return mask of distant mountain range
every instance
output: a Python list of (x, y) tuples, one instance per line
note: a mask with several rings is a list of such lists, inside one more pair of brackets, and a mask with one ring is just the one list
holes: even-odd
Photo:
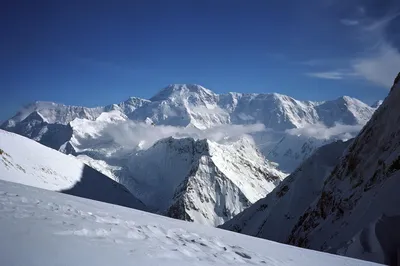
[(319, 147), (337, 140), (346, 140), (355, 136), (361, 128), (370, 118), (376, 109), (356, 99), (345, 96), (332, 101), (319, 102), (299, 101), (281, 94), (247, 94), (237, 93), (217, 94), (199, 85), (180, 84), (168, 86), (148, 100), (133, 97), (122, 103), (93, 108), (70, 106), (47, 102), (36, 102), (25, 107), (13, 117), (4, 122), (1, 128), (27, 137), (56, 150), (73, 155), (91, 167), (125, 186), (137, 198), (153, 211), (177, 218), (217, 226), (227, 221), (273, 190), (287, 174), (293, 171)]
[[(266, 158), (279, 164), (278, 168), (286, 172), (290, 173), (318, 147), (338, 139), (354, 137), (358, 131), (370, 118), (379, 102), (372, 107), (356, 99), (345, 96), (332, 101), (319, 102), (299, 101), (287, 96), (275, 93), (267, 94), (244, 94), (240, 93), (216, 94), (202, 86), (182, 84), (168, 86), (148, 100), (133, 97), (122, 103), (93, 108), (79, 107), (46, 102), (36, 102), (25, 107), (13, 117), (2, 124), (1, 128), (23, 135), (36, 140), (47, 146), (58, 149), (66, 142), (71, 139), (73, 133), (69, 125), (74, 119), (84, 119), (94, 121), (104, 112), (116, 111), (120, 112), (124, 119), (139, 122), (144, 122), (158, 126), (191, 127), (202, 130), (227, 125), (238, 125), (245, 126), (257, 124), (263, 125), (268, 131), (256, 132), (249, 132), (255, 139), (257, 146)], [(329, 136), (316, 133), (307, 135), (307, 130), (296, 130), (314, 128), (316, 124), (326, 131), (333, 129)], [(340, 129), (337, 125), (349, 127)], [(343, 133), (349, 133), (344, 138)]]

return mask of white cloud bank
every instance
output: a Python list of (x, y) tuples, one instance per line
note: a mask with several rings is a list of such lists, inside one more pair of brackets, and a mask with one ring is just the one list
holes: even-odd
[(312, 137), (318, 139), (330, 139), (332, 138), (343, 139), (343, 140), (352, 138), (359, 133), (363, 126), (361, 125), (347, 125), (337, 124), (332, 127), (328, 127), (322, 124), (317, 124), (315, 125), (308, 125), (305, 127), (286, 130), (287, 133), (291, 135), (300, 135), (308, 137)]
[(236, 139), (244, 135), (245, 135), (266, 130), (263, 124), (241, 125), (223, 125), (214, 127), (209, 129), (201, 130), (194, 127), (180, 127), (159, 125), (154, 126), (143, 123), (137, 123), (130, 121), (127, 121), (105, 127), (101, 134), (115, 143), (127, 149), (133, 149), (137, 148), (146, 149), (153, 145), (157, 141), (164, 138), (171, 137), (181, 138), (186, 137), (191, 137), (195, 139), (208, 139), (217, 142), (223, 142)]
[(319, 72), (307, 73), (308, 76), (323, 79), (332, 79), (334, 80), (343, 79), (343, 73), (336, 71), (330, 71), (326, 72)]

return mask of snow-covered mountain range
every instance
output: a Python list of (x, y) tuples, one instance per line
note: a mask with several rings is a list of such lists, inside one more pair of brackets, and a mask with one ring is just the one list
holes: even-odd
[(0, 130), (0, 179), (55, 191), (60, 191), (69, 194), (96, 200), (138, 209), (145, 209), (144, 204), (133, 196), (126, 188), (102, 174), (84, 164), (73, 156), (63, 154), (59, 152), (44, 146), (30, 139), (20, 136), (16, 134)]
[[(244, 127), (257, 124), (266, 127), (262, 132), (247, 132), (253, 136), (260, 151), (271, 161), (278, 163), (278, 168), (288, 173), (292, 172), (297, 166), (312, 154), (315, 149), (334, 140), (354, 137), (363, 125), (369, 120), (379, 103), (371, 107), (356, 99), (345, 96), (332, 101), (319, 102), (299, 101), (287, 96), (275, 93), (267, 94), (246, 94), (238, 93), (216, 94), (200, 85), (180, 84), (168, 85), (149, 100), (132, 97), (124, 102), (103, 107), (92, 108), (69, 106), (46, 102), (36, 102), (25, 107), (16, 115), (3, 123), (1, 127), (6, 130), (20, 134), (36, 140), (47, 146), (57, 149), (71, 138), (71, 129), (69, 123), (76, 119), (95, 120), (104, 112), (118, 111), (124, 116), (135, 122), (144, 122), (158, 126), (167, 126), (202, 129), (211, 129), (219, 126), (230, 125), (240, 125)], [(316, 127), (320, 128), (317, 133), (312, 129)]]
[(169, 85), (148, 100), (133, 97), (124, 102), (96, 108), (77, 107), (45, 102), (37, 102), (26, 107), (13, 117), (3, 123), (2, 128), (26, 136), (63, 153), (75, 155), (80, 160), (128, 188), (131, 193), (155, 211), (174, 217), (217, 226), (226, 221), (267, 194), (289, 173), (305, 160), (319, 147), (332, 141), (354, 137), (376, 109), (347, 96), (331, 101), (319, 102), (299, 101), (287, 96), (274, 93), (268, 94), (246, 94), (238, 93), (216, 94), (200, 85)]
[(392, 265), (398, 265), (400, 230), (400, 213), (399, 209), (400, 197), (398, 192), (400, 172), (400, 104), (400, 72), (388, 96), (356, 138), (345, 143), (337, 142), (321, 147), (315, 153), (268, 195), (220, 227), (227, 229), (299, 246)]

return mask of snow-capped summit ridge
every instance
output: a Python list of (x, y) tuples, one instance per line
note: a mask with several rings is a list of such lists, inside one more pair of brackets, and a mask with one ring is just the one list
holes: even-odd
[(191, 95), (196, 94), (207, 96), (214, 96), (215, 94), (210, 90), (200, 85), (196, 84), (171, 84), (166, 87), (160, 90), (157, 94), (150, 98), (150, 101), (162, 101), (172, 97), (188, 97)]

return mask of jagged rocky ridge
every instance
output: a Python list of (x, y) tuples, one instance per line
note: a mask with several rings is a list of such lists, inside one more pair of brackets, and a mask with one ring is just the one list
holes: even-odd
[(171, 217), (214, 226), (221, 224), (242, 211), (260, 198), (264, 197), (269, 192), (281, 181), (284, 176), (268, 164), (254, 146), (251, 139), (243, 138), (233, 143), (227, 144), (218, 144), (208, 140), (195, 140), (191, 138), (176, 139), (168, 138), (159, 141), (147, 150), (142, 151), (131, 157), (128, 166), (130, 174), (119, 181), (148, 206), (161, 213), (166, 214)]

